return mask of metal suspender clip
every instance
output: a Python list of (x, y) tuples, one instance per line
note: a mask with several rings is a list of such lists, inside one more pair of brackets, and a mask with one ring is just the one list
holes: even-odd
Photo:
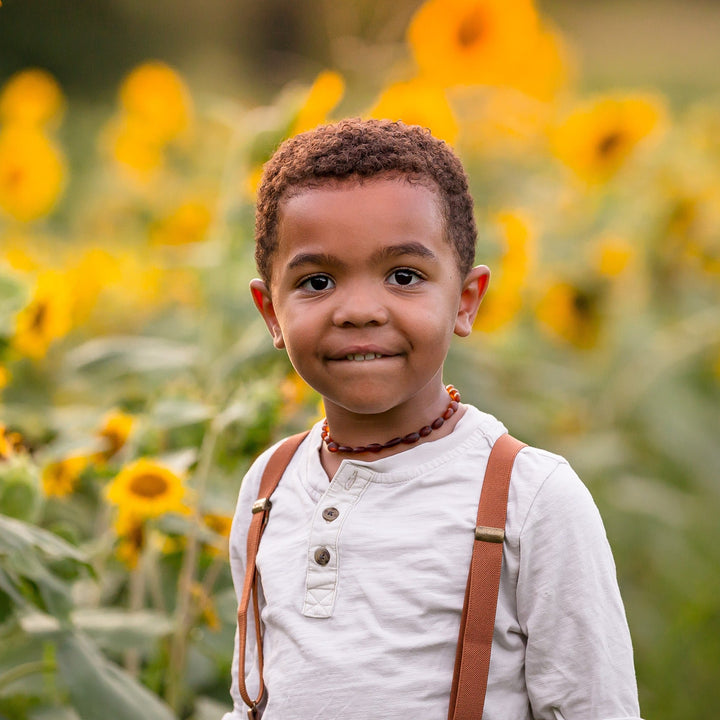
[(494, 527), (482, 526), (477, 526), (475, 530), (475, 539), (487, 542), (498, 543), (502, 543), (504, 539), (504, 529)]
[(264, 512), (270, 509), (272, 504), (269, 498), (260, 498), (253, 503), (252, 508), (252, 515), (260, 512)]

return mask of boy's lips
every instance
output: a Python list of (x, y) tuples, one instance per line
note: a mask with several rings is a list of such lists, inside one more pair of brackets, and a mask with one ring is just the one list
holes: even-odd
[(331, 361), (363, 361), (374, 360), (398, 356), (399, 354), (388, 349), (375, 346), (350, 346), (331, 353), (327, 358)]

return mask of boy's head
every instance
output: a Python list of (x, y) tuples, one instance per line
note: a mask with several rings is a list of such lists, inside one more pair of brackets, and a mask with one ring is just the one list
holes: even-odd
[(269, 285), (273, 258), (277, 249), (278, 225), (282, 202), (300, 191), (330, 182), (356, 178), (360, 180), (381, 176), (406, 176), (409, 181), (427, 186), (437, 194), (441, 203), (447, 239), (454, 248), (461, 274), (465, 275), (472, 267), (475, 253), (476, 229), (473, 213), (473, 203), (468, 188), (467, 177), (460, 161), (446, 143), (435, 138), (426, 129), (386, 120), (368, 120), (352, 119), (329, 125), (292, 137), (283, 143), (266, 165), (258, 192), (256, 218), (256, 261), (261, 277)]

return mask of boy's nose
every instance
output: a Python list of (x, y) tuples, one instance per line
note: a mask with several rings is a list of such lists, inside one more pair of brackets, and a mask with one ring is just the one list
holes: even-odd
[(381, 325), (386, 323), (388, 319), (387, 309), (381, 301), (377, 289), (356, 287), (350, 291), (342, 293), (341, 297), (336, 296), (338, 302), (333, 313), (333, 322), (336, 326), (355, 327), (362, 327), (370, 325)]

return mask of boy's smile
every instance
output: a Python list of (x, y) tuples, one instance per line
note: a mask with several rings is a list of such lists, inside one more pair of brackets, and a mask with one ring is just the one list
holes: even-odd
[(297, 372), (323, 396), (332, 434), (346, 443), (374, 442), (412, 431), (439, 413), (448, 402), (442, 381), (442, 367), (453, 334), (468, 335), (488, 278), (487, 267), (474, 268), (465, 279), (460, 274), (456, 252), (447, 237), (439, 196), (425, 185), (399, 177), (360, 181), (352, 179), (301, 190), (282, 203), (270, 288), (258, 279), (251, 284), (253, 296), (273, 336), (276, 347), (285, 347)]

